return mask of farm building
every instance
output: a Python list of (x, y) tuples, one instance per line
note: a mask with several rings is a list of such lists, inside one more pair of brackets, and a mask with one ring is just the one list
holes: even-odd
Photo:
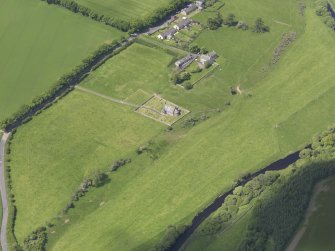
[(158, 35), (157, 37), (160, 39), (170, 39), (168, 40), (172, 39), (172, 38), (177, 31), (176, 29), (172, 28), (170, 29), (169, 29), (163, 33)]
[(198, 0), (195, 2), (196, 6), (200, 9), (203, 9), (204, 8), (205, 0)]
[(165, 105), (163, 109), (163, 113), (171, 116), (177, 116), (181, 115), (181, 111), (178, 107), (170, 105)]
[(215, 60), (218, 56), (216, 52), (214, 51), (213, 51), (209, 53), (204, 55), (201, 55), (199, 61), (199, 67), (202, 68), (206, 68), (206, 66), (212, 65), (215, 61)]
[(189, 26), (192, 22), (190, 19), (187, 18), (185, 19), (181, 22), (175, 25), (174, 24), (174, 28), (177, 30), (181, 30), (184, 29), (184, 28)]
[(190, 4), (187, 8), (184, 8), (181, 12), (181, 14), (186, 15), (188, 15), (197, 9), (199, 8), (194, 4)]
[(190, 54), (185, 57), (175, 62), (176, 67), (179, 69), (183, 69), (187, 67), (189, 65), (196, 59), (196, 55), (192, 54)]

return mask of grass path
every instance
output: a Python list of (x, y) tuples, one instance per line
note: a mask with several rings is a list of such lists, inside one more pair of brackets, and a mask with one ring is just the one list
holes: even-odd
[(1, 197), (2, 215), (1, 232), (0, 230), (1, 247), (2, 251), (7, 251), (7, 240), (6, 236), (7, 230), (8, 210), (8, 205), (6, 189), (5, 178), (5, 165), (4, 167), (5, 159), (5, 146), (8, 138), (10, 134), (5, 132), (2, 136), (0, 133), (1, 138), (0, 147), (0, 185)]

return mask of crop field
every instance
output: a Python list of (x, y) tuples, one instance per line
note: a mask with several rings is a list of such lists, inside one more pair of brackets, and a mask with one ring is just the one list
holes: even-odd
[(21, 106), (29, 102), (35, 97), (41, 94), (54, 84), (58, 79), (62, 75), (69, 72), (91, 53), (104, 43), (119, 39), (122, 33), (117, 30), (107, 26), (94, 22), (87, 18), (78, 15), (74, 15), (70, 12), (64, 9), (54, 6), (49, 6), (44, 2), (40, 1), (8, 0), (0, 0), (0, 56), (0, 66), (1, 70), (0, 79), (0, 120), (1, 120), (13, 113)]
[(135, 151), (138, 146), (144, 143), (165, 127), (156, 122), (135, 113), (130, 108), (110, 102), (104, 99), (78, 91), (74, 91), (51, 108), (45, 111), (17, 132), (12, 146), (13, 158), (11, 163), (14, 191), (16, 195), (18, 212), (15, 227), (15, 234), (21, 243), (26, 236), (37, 227), (56, 216), (66, 204), (71, 195), (81, 182), (89, 169), (96, 169), (107, 170), (117, 160)]
[[(244, 173), (254, 171), (275, 160), (307, 144), (311, 136), (334, 122), (332, 117), (323, 117), (323, 123), (313, 122), (306, 116), (299, 119), (299, 125), (309, 122), (310, 130), (296, 138), (296, 143), (287, 143), (293, 134), (289, 129), (285, 134), (279, 133), (285, 128), (276, 126), (285, 121), (293, 115), (297, 114), (314, 100), (319, 99), (333, 87), (331, 79), (334, 73), (330, 67), (316, 67), (312, 63), (317, 56), (321, 65), (333, 65), (334, 58), (328, 52), (334, 45), (334, 35), (331, 30), (324, 26), (312, 10), (308, 9), (306, 13), (306, 30), (285, 55), (275, 69), (252, 89), (252, 95), (240, 96), (228, 111), (200, 124), (181, 137), (177, 143), (165, 146), (165, 149), (152, 165), (148, 165), (148, 160), (138, 159), (132, 163), (130, 168), (119, 173), (115, 179), (115, 183), (104, 190), (97, 190), (91, 193), (81, 201), (81, 205), (88, 205), (90, 201), (105, 201), (102, 207), (92, 206), (89, 210), (84, 206), (75, 208), (69, 215), (74, 221), (59, 231), (67, 231), (64, 235), (60, 234), (51, 241), (53, 250), (74, 250), (86, 248), (103, 251), (107, 246), (114, 249), (146, 249), (159, 241), (168, 225), (181, 225), (186, 223), (199, 211), (221, 192), (227, 189), (232, 181)], [(321, 101), (318, 108), (327, 114), (334, 107), (323, 106)], [(87, 241), (93, 231), (96, 236), (96, 242)], [(136, 172), (142, 166), (147, 166), (143, 172)], [(115, 224), (104, 224), (107, 220)], [(125, 183), (128, 185), (116, 190)]]
[(102, 0), (93, 1), (87, 0), (76, 0), (76, 2), (106, 16), (108, 16), (120, 19), (125, 19), (129, 20), (131, 19), (142, 18), (146, 16), (155, 10), (168, 4), (170, 0), (145, 0), (141, 1), (135, 0), (108, 0), (110, 1)]
[(323, 191), (318, 195), (315, 203), (316, 209), (312, 214), (307, 223), (307, 228), (296, 250), (297, 251), (312, 251), (316, 250), (321, 251), (328, 251), (333, 249), (335, 244), (334, 236), (333, 231), (335, 224), (335, 218), (334, 214), (335, 206), (334, 198), (335, 194), (335, 178), (333, 177), (325, 182)]

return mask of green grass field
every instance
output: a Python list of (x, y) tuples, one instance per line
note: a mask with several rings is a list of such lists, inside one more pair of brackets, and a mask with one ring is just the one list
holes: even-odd
[(127, 20), (131, 19), (142, 18), (149, 14), (155, 10), (168, 4), (170, 0), (144, 0), (140, 1), (136, 0), (108, 0), (110, 1), (102, 0), (93, 1), (87, 0), (76, 0), (76, 2), (106, 16), (108, 16), (120, 19), (127, 19)]
[(122, 33), (110, 27), (97, 23), (79, 15), (75, 15), (67, 10), (52, 5), (48, 6), (45, 2), (40, 1), (8, 0), (0, 0), (0, 66), (1, 70), (0, 79), (0, 120), (1, 120), (13, 113), (22, 105), (28, 103), (35, 97), (41, 94), (54, 84), (61, 75), (69, 72), (85, 58), (105, 42), (109, 42), (120, 38)]
[[(321, 67), (333, 64), (334, 58), (328, 52), (334, 45), (335, 36), (331, 30), (326, 28), (310, 8), (306, 13), (306, 27), (305, 31), (286, 54), (275, 69), (251, 90), (252, 97), (245, 95), (237, 99), (230, 110), (199, 125), (179, 138), (178, 142), (167, 147), (158, 160), (151, 165), (140, 159), (132, 163), (130, 168), (119, 173), (114, 182), (104, 190), (96, 190), (83, 199), (80, 206), (69, 214), (69, 219), (74, 218), (73, 223), (59, 229), (60, 233), (52, 242), (51, 250), (68, 250), (87, 249), (104, 250), (108, 247), (112, 249), (139, 250), (147, 249), (160, 239), (168, 225), (177, 225), (189, 222), (192, 217), (220, 193), (228, 188), (233, 180), (245, 173), (254, 171), (279, 158), (305, 145), (311, 136), (334, 122), (334, 116), (322, 117), (322, 124), (318, 120), (318, 114), (312, 122), (307, 114), (299, 118), (298, 124), (301, 128), (308, 126), (309, 130), (295, 138), (295, 142), (289, 142), (295, 132), (287, 129), (284, 134), (280, 133), (285, 129), (282, 124), (316, 100), (324, 97), (329, 105), (333, 97), (325, 95), (335, 86), (330, 80), (334, 74), (331, 67)], [(324, 106), (324, 102), (315, 103), (323, 113), (332, 114), (335, 107)], [(131, 171), (141, 166), (147, 166), (143, 172)], [(90, 201), (96, 201), (95, 207), (86, 208)], [(88, 241), (93, 231), (95, 235), (95, 241)], [(102, 199), (105, 203), (103, 207), (97, 206)], [(315, 58), (318, 58), (319, 67), (314, 64)], [(112, 224), (105, 224), (107, 218)]]
[(333, 231), (335, 224), (335, 218), (334, 214), (335, 206), (334, 198), (335, 194), (335, 178), (333, 177), (328, 179), (325, 183), (325, 187), (326, 191), (321, 192), (317, 197), (315, 204), (316, 204), (316, 210), (309, 219), (307, 224), (307, 228), (296, 250), (297, 251), (312, 251), (316, 250), (321, 251), (329, 251), (334, 250), (335, 242), (334, 238)]
[(51, 108), (44, 112), (18, 131), (12, 146), (13, 158), (11, 163), (14, 191), (16, 195), (18, 212), (15, 227), (15, 233), (20, 243), (33, 230), (57, 215), (66, 204), (72, 194), (82, 181), (88, 170), (97, 168), (106, 170), (117, 160), (135, 151), (136, 147), (145, 142), (162, 130), (163, 126), (158, 123), (137, 114), (130, 108), (115, 104), (98, 97), (78, 91), (74, 91)]
[[(335, 34), (323, 24), (310, 8), (303, 19), (299, 14), (297, 5), (289, 0), (255, 0), (250, 4), (240, 0), (226, 2), (227, 11), (234, 10), (248, 22), (263, 14), (272, 31), (263, 35), (231, 29), (224, 27), (217, 31), (205, 31), (196, 42), (219, 52), (222, 70), (218, 69), (209, 77), (197, 84), (193, 90), (187, 91), (168, 83), (168, 65), (172, 57), (162, 51), (135, 44), (110, 60), (85, 80), (84, 86), (113, 97), (126, 98), (141, 89), (148, 93), (159, 92), (164, 98), (193, 111), (222, 106), (227, 99), (232, 99), (228, 94), (229, 87), (241, 83), (246, 94), (235, 97), (229, 109), (189, 130), (177, 130), (160, 135), (165, 141), (159, 149), (158, 157), (153, 160), (145, 154), (135, 157), (131, 164), (112, 175), (112, 181), (103, 187), (89, 192), (63, 220), (69, 220), (67, 224), (58, 224), (54, 233), (50, 233), (48, 250), (147, 250), (160, 240), (168, 225), (182, 225), (190, 222), (194, 215), (207, 205), (219, 194), (229, 188), (233, 180), (248, 172), (255, 171), (305, 145), (313, 135), (335, 122), (333, 96), (334, 63), (335, 55), (329, 53), (335, 46)], [(85, 170), (93, 166), (106, 167), (114, 160), (112, 156), (124, 155), (129, 151), (124, 148), (114, 150), (121, 136), (135, 121), (141, 125), (132, 130), (131, 134), (136, 133), (143, 136), (142, 141), (156, 135), (162, 126), (151, 120), (128, 113), (126, 119), (122, 113), (112, 119), (105, 115), (113, 112), (108, 102), (75, 92), (19, 130), (14, 141), (12, 157), (14, 190), (19, 211), (15, 230), (20, 240), (36, 226), (42, 224), (60, 210), (73, 190), (80, 182)], [(268, 66), (273, 50), (279, 42), (283, 32), (292, 29), (299, 31), (299, 37), (275, 67)], [(273, 22), (273, 14), (277, 21), (288, 22), (291, 26), (283, 25)], [(135, 141), (129, 146), (134, 148), (140, 143)], [(313, 112), (312, 118), (307, 112), (310, 108)], [(110, 126), (112, 132), (105, 131)], [(301, 133), (296, 134), (297, 127)]]

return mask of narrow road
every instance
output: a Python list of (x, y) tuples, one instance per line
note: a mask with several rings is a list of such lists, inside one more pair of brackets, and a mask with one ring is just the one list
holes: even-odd
[(2, 251), (7, 251), (6, 227), (7, 226), (8, 214), (8, 204), (6, 191), (5, 178), (5, 169), (4, 165), (5, 149), (6, 142), (10, 134), (11, 133), (4, 133), (1, 140), (0, 149), (0, 187), (2, 203), (2, 220), (0, 236), (1, 242)]

